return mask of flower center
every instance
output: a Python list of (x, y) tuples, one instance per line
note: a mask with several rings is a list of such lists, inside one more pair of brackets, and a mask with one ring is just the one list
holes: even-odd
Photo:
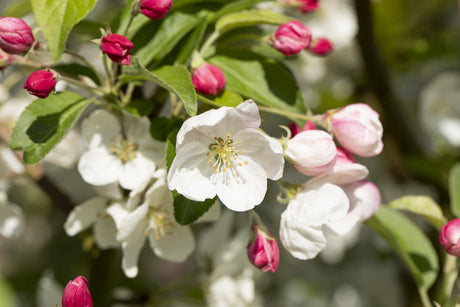
[(148, 230), (153, 230), (155, 235), (155, 239), (158, 240), (162, 237), (172, 232), (174, 228), (175, 224), (174, 222), (174, 218), (170, 212), (165, 210), (161, 210), (150, 208), (148, 215), (149, 221)]
[(138, 144), (135, 143), (123, 138), (123, 139), (119, 140), (113, 142), (111, 147), (110, 148), (110, 152), (113, 154), (120, 160), (124, 163), (135, 158), (138, 148)]
[(237, 165), (242, 166), (243, 164), (247, 164), (247, 160), (242, 163), (237, 160), (242, 151), (237, 149), (235, 145), (240, 145), (242, 141), (237, 141), (236, 143), (230, 138), (230, 134), (227, 134), (225, 139), (218, 137), (214, 137), (215, 142), (209, 145), (209, 151), (206, 155), (212, 158), (208, 161), (216, 174), (220, 172), (225, 172), (230, 169)]

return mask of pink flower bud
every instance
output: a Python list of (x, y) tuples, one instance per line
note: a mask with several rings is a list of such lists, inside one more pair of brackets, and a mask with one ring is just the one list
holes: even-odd
[(285, 153), (288, 158), (296, 169), (303, 174), (312, 176), (321, 174), (329, 170), (333, 165), (335, 161), (337, 152), (336, 146), (330, 134), (321, 130), (307, 130), (299, 133), (290, 140), (289, 141)]
[(226, 83), (224, 74), (220, 68), (214, 65), (208, 63), (204, 63), (192, 72), (192, 82), (196, 90), (206, 95), (216, 95), (224, 89)]
[(303, 131), (311, 130), (315, 130), (316, 129), (316, 125), (311, 121), (307, 121), (304, 126), (303, 129)]
[(450, 254), (455, 256), (460, 257), (460, 219), (457, 218), (450, 221), (440, 229), (439, 240), (441, 244), (446, 250), (446, 252)]
[(156, 20), (164, 18), (168, 13), (173, 4), (173, 0), (141, 0), (140, 3), (140, 12), (149, 18), (152, 19)]
[(55, 77), (53, 73), (47, 70), (39, 70), (32, 73), (27, 79), (24, 84), (24, 89), (27, 89), (31, 95), (34, 95), (40, 98), (46, 98), (54, 89), (57, 82)]
[(124, 65), (129, 65), (131, 57), (130, 52), (134, 46), (132, 42), (124, 36), (117, 34), (110, 34), (103, 37), (101, 41), (101, 49), (113, 62), (118, 63)]
[(276, 240), (270, 233), (266, 233), (259, 228), (257, 224), (252, 224), (252, 230), (255, 237), (247, 246), (247, 254), (249, 259), (252, 264), (264, 272), (270, 271), (275, 272), (278, 266), (279, 260), (279, 250), (278, 245)]
[(19, 54), (24, 53), (29, 50), (35, 41), (31, 28), (21, 19), (13, 17), (0, 17), (0, 48), (7, 53), (12, 54)]
[(90, 293), (88, 289), (88, 282), (86, 278), (82, 276), (77, 276), (72, 282), (72, 280), (68, 282), (64, 290), (62, 298), (62, 307), (92, 307), (93, 305)]
[(309, 46), (311, 39), (312, 35), (310, 30), (304, 25), (299, 21), (295, 20), (296, 21), (290, 21), (286, 23), (281, 25), (274, 34), (271, 39), (271, 41), (275, 49), (287, 56), (296, 55), (301, 51)]
[(378, 113), (376, 112), (366, 104), (359, 103), (346, 106), (338, 110), (335, 110), (326, 115), (326, 116), (330, 123), (333, 134), (341, 145), (350, 152), (360, 156), (367, 157), (374, 156), (378, 154), (382, 151), (383, 147), (382, 139), (383, 129)]
[(357, 215), (359, 221), (363, 221), (368, 219), (376, 212), (379, 207), (381, 203), (381, 196), (378, 188), (372, 182), (361, 180), (349, 184), (343, 185), (341, 187), (347, 195), (350, 201), (350, 208), (349, 213), (353, 212), (353, 213)]
[(305, 13), (313, 11), (318, 9), (319, 7), (319, 1), (317, 0), (296, 0), (300, 3), (300, 7), (299, 8), (302, 13)]
[(289, 129), (291, 133), (292, 138), (293, 137), (302, 131), (298, 125), (295, 122), (291, 122), (289, 125)]
[(313, 40), (309, 48), (309, 51), (314, 54), (320, 56), (325, 56), (329, 54), (329, 53), (333, 51), (333, 45), (327, 38), (321, 37)]

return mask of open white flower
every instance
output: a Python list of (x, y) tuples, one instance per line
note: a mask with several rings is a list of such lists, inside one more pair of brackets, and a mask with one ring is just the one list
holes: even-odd
[[(151, 248), (157, 256), (163, 259), (174, 262), (181, 262), (185, 261), (195, 248), (195, 243), (193, 234), (189, 226), (182, 226), (175, 221), (173, 203), (171, 193), (166, 186), (165, 177), (160, 177), (154, 181), (153, 185), (145, 192), (144, 203), (128, 214), (121, 222), (118, 229), (117, 239), (122, 243), (123, 256), (122, 263), (122, 267), (127, 277), (135, 277), (138, 273), (138, 268), (137, 264), (139, 255), (147, 237)], [(212, 207), (220, 208), (217, 205)]]
[(121, 123), (112, 113), (104, 110), (96, 110), (82, 123), (82, 133), (90, 149), (82, 155), (78, 165), (78, 169), (83, 179), (87, 182), (94, 185), (104, 185), (118, 181), (123, 188), (132, 190), (138, 187), (150, 179), (160, 160), (164, 155), (164, 144), (156, 141), (150, 136), (149, 129), (149, 122), (147, 118), (139, 118), (127, 113), (123, 113), (123, 118)]
[(117, 230), (115, 215), (119, 219), (128, 213), (121, 201), (116, 201), (102, 197), (94, 197), (74, 208), (68, 217), (64, 225), (66, 233), (70, 236), (74, 236), (84, 230), (92, 226), (95, 242), (99, 248), (103, 249), (119, 247), (120, 245), (116, 238)]
[(175, 190), (189, 199), (200, 201), (218, 196), (222, 203), (230, 209), (237, 211), (246, 211), (261, 203), (265, 195), (267, 187), (267, 178), (275, 180), (281, 178), (284, 164), (282, 146), (278, 141), (264, 134), (257, 130), (261, 122), (257, 106), (251, 99), (240, 104), (237, 108), (226, 107), (210, 110), (186, 120), (177, 135), (176, 156), (171, 166), (168, 176), (168, 185), (171, 190)]
[(8, 202), (7, 194), (0, 190), (0, 234), (7, 238), (14, 239), (20, 236), (24, 229), (24, 217), (22, 209), (18, 205)]
[(350, 205), (349, 199), (343, 190), (338, 186), (329, 183), (309, 184), (304, 185), (304, 190), (298, 193), (289, 203), (287, 209), (281, 214), (280, 234), (280, 238), (283, 245), (290, 254), (296, 258), (304, 260), (313, 258), (326, 247), (327, 241), (325, 234), (329, 232), (338, 235), (342, 235), (351, 230), (356, 223), (356, 220), (344, 222), (344, 218), (348, 213)]

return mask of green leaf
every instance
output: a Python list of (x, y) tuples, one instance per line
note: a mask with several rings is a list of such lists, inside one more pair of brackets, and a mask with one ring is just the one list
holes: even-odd
[(238, 27), (243, 27), (264, 24), (280, 25), (289, 21), (293, 19), (285, 15), (266, 10), (257, 10), (247, 10), (226, 15), (219, 19), (216, 23), (216, 31), (221, 34), (228, 31)]
[(7, 16), (21, 18), (19, 17), (24, 16), (32, 12), (32, 6), (30, 2), (30, 0), (15, 0), (17, 1), (12, 2), (5, 8), (1, 11), (0, 12), (0, 16)]
[(236, 1), (231, 1), (216, 12), (211, 21), (213, 21), (217, 20), (226, 15), (234, 12), (238, 12), (249, 8), (252, 7), (258, 3), (266, 1), (264, 0), (238, 0)]
[(150, 132), (153, 138), (159, 141), (163, 142), (167, 140), (169, 135), (170, 134), (172, 130), (179, 131), (176, 129), (179, 129), (183, 122), (181, 119), (174, 119), (163, 117), (156, 117), (152, 119), (150, 128)]
[(425, 235), (414, 223), (401, 213), (386, 206), (380, 206), (379, 210), (375, 213), (373, 217), (365, 223), (377, 233), (382, 236), (402, 259), (407, 266), (414, 278), (419, 288), (429, 289), (436, 279), (439, 271), (438, 258), (436, 253), (430, 241)]
[(191, 60), (192, 55), (195, 50), (197, 50), (200, 43), (204, 34), (208, 24), (207, 19), (207, 14), (204, 14), (199, 20), (196, 28), (192, 32), (183, 48), (181, 50), (174, 63), (183, 65), (188, 66)]
[(164, 19), (158, 30), (149, 42), (134, 54), (140, 59), (142, 66), (148, 66), (153, 61), (158, 62), (170, 53), (170, 52), (182, 38), (196, 26), (198, 22), (198, 18), (197, 17), (179, 12), (170, 14)]
[(153, 102), (147, 99), (140, 98), (138, 99), (131, 100), (129, 104), (125, 106), (125, 109), (132, 114), (137, 115), (135, 116), (142, 117), (148, 115), (153, 109)]
[(50, 52), (54, 62), (59, 60), (64, 49), (65, 43), (68, 35), (74, 26), (90, 12), (96, 4), (97, 0), (31, 0), (35, 17), (40, 27), (43, 27), (42, 31), (47, 41)]
[(411, 212), (422, 216), (428, 220), (432, 225), (439, 229), (447, 222), (443, 214), (441, 209), (437, 203), (430, 197), (426, 196), (415, 196), (409, 195), (396, 199), (389, 203), (389, 206), (394, 209), (402, 210), (406, 210)]
[(206, 99), (213, 100), (214, 104), (218, 106), (222, 106), (235, 107), (237, 106), (244, 101), (243, 97), (231, 90), (227, 89), (226, 89), (217, 96), (213, 97), (205, 97), (201, 95), (198, 94), (198, 98), (203, 100)]
[(14, 290), (7, 280), (0, 278), (0, 306), (19, 306), (15, 296)]
[(36, 99), (23, 111), (18, 120), (11, 136), (10, 144), (10, 148), (14, 150), (24, 150), (24, 155), (23, 159), (26, 164), (35, 164), (45, 157), (45, 155), (59, 143), (71, 129), (85, 108), (89, 105), (89, 101), (77, 94), (70, 92), (63, 92), (55, 95), (51, 95), (44, 99)]
[(153, 71), (149, 71), (134, 57), (130, 66), (124, 70), (124, 74), (119, 78), (124, 82), (128, 82), (134, 80), (148, 80), (155, 83), (178, 96), (183, 103), (186, 111), (191, 116), (196, 115), (197, 109), (197, 103), (196, 92), (192, 83), (190, 74), (188, 70), (185, 66), (164, 66), (159, 69)]
[(452, 212), (456, 217), (460, 217), (460, 163), (457, 163), (457, 164), (453, 166), (450, 172), (449, 177), (449, 192), (451, 200), (451, 208)]
[(173, 190), (174, 204), (174, 215), (177, 222), (182, 225), (186, 225), (190, 224), (194, 222), (205, 213), (208, 211), (211, 206), (215, 203), (215, 199), (208, 199), (203, 202), (194, 201), (186, 198), (180, 194)]
[(275, 108), (292, 112), (300, 112), (292, 105), (303, 105), (303, 103), (297, 103), (299, 99), (303, 100), (300, 90), (291, 72), (284, 66), (280, 63), (269, 59), (260, 58), (260, 59), (243, 60), (224, 56), (216, 56), (208, 61), (221, 68), (225, 75), (226, 81), (226, 88), (231, 90), (247, 98), (251, 98), (264, 105)]
[(60, 73), (60, 74), (73, 76), (74, 77), (84, 76), (88, 77), (95, 82), (95, 84), (99, 85), (102, 83), (101, 82), (98, 78), (98, 77), (94, 71), (88, 67), (77, 63), (68, 63), (70, 64), (65, 64), (53, 65), (52, 68)]

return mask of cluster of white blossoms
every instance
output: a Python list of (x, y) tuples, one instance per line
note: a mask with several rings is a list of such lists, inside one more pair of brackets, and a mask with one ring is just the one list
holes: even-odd
[[(125, 113), (116, 116), (106, 110), (95, 110), (83, 123), (81, 129), (89, 147), (79, 161), (78, 168), (84, 181), (98, 187), (100, 195), (77, 206), (68, 217), (64, 227), (71, 237), (92, 226), (95, 242), (99, 248), (121, 248), (123, 252), (122, 267), (128, 278), (138, 275), (138, 256), (147, 239), (152, 250), (158, 257), (175, 262), (184, 262), (195, 249), (194, 235), (189, 225), (181, 225), (175, 220), (173, 192), (198, 202), (216, 198), (228, 209), (240, 212), (247, 211), (262, 203), (267, 190), (267, 179), (278, 180), (283, 177), (285, 158), (300, 172), (311, 177), (300, 187), (292, 184), (289, 202), (281, 216), (280, 233), (281, 242), (288, 252), (298, 259), (311, 259), (326, 247), (328, 234), (344, 235), (358, 223), (370, 217), (380, 205), (380, 194), (375, 185), (363, 180), (368, 174), (367, 167), (355, 162), (351, 153), (367, 156), (377, 155), (382, 149), (382, 128), (377, 114), (365, 104), (352, 105), (315, 117), (324, 130), (309, 128), (286, 140), (272, 138), (260, 130), (261, 120), (257, 104), (250, 99), (235, 107), (224, 107), (210, 110), (185, 120), (177, 135), (175, 156), (168, 171), (165, 162), (165, 143), (153, 140), (150, 134), (148, 120)], [(212, 290), (231, 279), (236, 292), (239, 282), (220, 272), (217, 263), (213, 272), (207, 280), (209, 300), (216, 300)], [(196, 221), (216, 221), (220, 215), (220, 206), (215, 204)], [(276, 260), (276, 268), (279, 255), (277, 247), (268, 258), (248, 254), (251, 261), (258, 261), (258, 266), (264, 266), (263, 259)], [(246, 268), (238, 267), (238, 275), (243, 284), (248, 281)], [(214, 251), (214, 262), (219, 262), (219, 252)], [(266, 233), (267, 239), (276, 240)], [(342, 146), (337, 147), (335, 140)]]

